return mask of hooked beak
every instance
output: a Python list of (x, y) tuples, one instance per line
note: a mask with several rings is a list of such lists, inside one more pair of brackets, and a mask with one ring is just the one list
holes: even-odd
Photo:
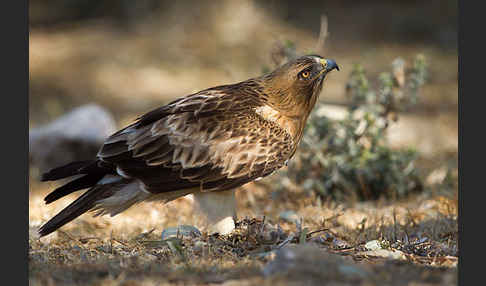
[(319, 73), (317, 78), (318, 78), (321, 80), (323, 80), (327, 73), (328, 73), (334, 69), (337, 69), (339, 72), (339, 68), (335, 61), (331, 59), (321, 59), (319, 60), (323, 68), (322, 69)]
[(337, 69), (339, 72), (339, 67), (336, 63), (335, 60), (329, 59), (320, 59), (320, 61), (324, 68), (324, 70), (326, 73), (332, 71), (333, 69)]

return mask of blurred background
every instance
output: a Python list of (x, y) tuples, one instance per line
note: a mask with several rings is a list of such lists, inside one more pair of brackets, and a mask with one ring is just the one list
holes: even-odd
[[(353, 63), (360, 63), (371, 73), (387, 69), (394, 58), (400, 56), (408, 60), (417, 53), (424, 53), (430, 64), (430, 77), (420, 103), (413, 112), (424, 120), (424, 125), (432, 124), (438, 129), (457, 129), (457, 1), (445, 0), (416, 1), (412, 0), (334, 1), (307, 1), (303, 3), (296, 1), (177, 1), (151, 0), (129, 1), (54, 0), (48, 1), (32, 0), (29, 7), (30, 21), (29, 54), (30, 76), (29, 115), (31, 127), (47, 122), (75, 107), (90, 102), (96, 102), (113, 112), (118, 121), (132, 120), (135, 116), (177, 97), (212, 86), (240, 81), (261, 74), (263, 67), (271, 62), (270, 52), (277, 41), (293, 41), (302, 52), (314, 49), (320, 31), (320, 15), (325, 14), (328, 18), (329, 35), (326, 40), (324, 56), (336, 59), (342, 69), (329, 80), (320, 100), (336, 103), (345, 103), (344, 88)], [(455, 145), (440, 136), (418, 136), (438, 140), (430, 148), (454, 149)]]

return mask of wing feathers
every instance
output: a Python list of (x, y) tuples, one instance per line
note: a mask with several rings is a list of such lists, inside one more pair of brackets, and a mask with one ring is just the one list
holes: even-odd
[(146, 157), (149, 155), (154, 156), (159, 156), (160, 154), (164, 155), (168, 153), (170, 149), (168, 138), (164, 136), (160, 137), (152, 136), (144, 142), (145, 145), (140, 144), (137, 146), (131, 146), (128, 148), (133, 150), (133, 158), (142, 157)]
[[(207, 90), (181, 99), (159, 109), (154, 110), (143, 116), (134, 124), (110, 137), (100, 151), (99, 156), (102, 160), (116, 164), (121, 171), (134, 178), (141, 180), (149, 191), (155, 193), (200, 186), (204, 190), (220, 190), (236, 186), (266, 175), (281, 167), (288, 158), (294, 145), (290, 135), (273, 122), (266, 121), (253, 110), (260, 104), (254, 97), (222, 92), (225, 87)], [(282, 156), (274, 156), (274, 148)]]

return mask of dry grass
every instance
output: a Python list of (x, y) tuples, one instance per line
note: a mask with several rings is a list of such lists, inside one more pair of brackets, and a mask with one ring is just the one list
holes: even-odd
[[(237, 192), (240, 217), (235, 231), (228, 236), (208, 235), (203, 231), (201, 235), (177, 235), (162, 242), (160, 234), (164, 229), (181, 224), (197, 224), (198, 220), (192, 217), (192, 200), (188, 198), (179, 199), (164, 206), (154, 203), (141, 204), (113, 218), (108, 217), (94, 218), (86, 214), (47, 237), (38, 239), (35, 230), (44, 222), (67, 204), (72, 197), (45, 207), (41, 201), (48, 189), (32, 180), (30, 200), (29, 272), (31, 285), (143, 285), (232, 283), (240, 285), (268, 284), (276, 282), (289, 285), (308, 280), (312, 285), (322, 279), (330, 279), (341, 285), (361, 285), (366, 281), (372, 284), (419, 283), (413, 285), (451, 285), (455, 284), (458, 255), (457, 200), (444, 197), (425, 198), (421, 196), (391, 203), (383, 201), (351, 204), (319, 201), (316, 197), (289, 191), (285, 197), (272, 198), (264, 185), (249, 184)], [(267, 269), (279, 267), (278, 252), (297, 246), (313, 247), (314, 258), (306, 258), (289, 269), (266, 274)], [(328, 267), (340, 267), (347, 264), (354, 272), (364, 271), (373, 275), (354, 277), (346, 272), (336, 274), (324, 269), (312, 271), (323, 260)], [(293, 211), (297, 220), (292, 221), (282, 215), (283, 211)]]

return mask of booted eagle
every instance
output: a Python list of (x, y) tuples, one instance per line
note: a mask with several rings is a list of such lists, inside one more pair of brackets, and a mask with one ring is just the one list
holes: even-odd
[(233, 231), (235, 210), (234, 189), (244, 184), (269, 175), (283, 166), (292, 158), (301, 139), (306, 121), (321, 91), (325, 76), (334, 69), (340, 70), (335, 61), (315, 55), (310, 55), (295, 59), (262, 76), (234, 84), (218, 86), (185, 96), (147, 113), (128, 126), (111, 135), (104, 143), (94, 160), (75, 162), (50, 170), (42, 176), (42, 181), (52, 181), (78, 175), (75, 179), (51, 192), (44, 200), (47, 204), (78, 190), (89, 189), (46, 223), (39, 230), (41, 237), (49, 234), (87, 211), (94, 211), (96, 215), (109, 214), (113, 216), (142, 201), (158, 201), (167, 202), (192, 193), (202, 212), (207, 216), (210, 231), (225, 234)]

